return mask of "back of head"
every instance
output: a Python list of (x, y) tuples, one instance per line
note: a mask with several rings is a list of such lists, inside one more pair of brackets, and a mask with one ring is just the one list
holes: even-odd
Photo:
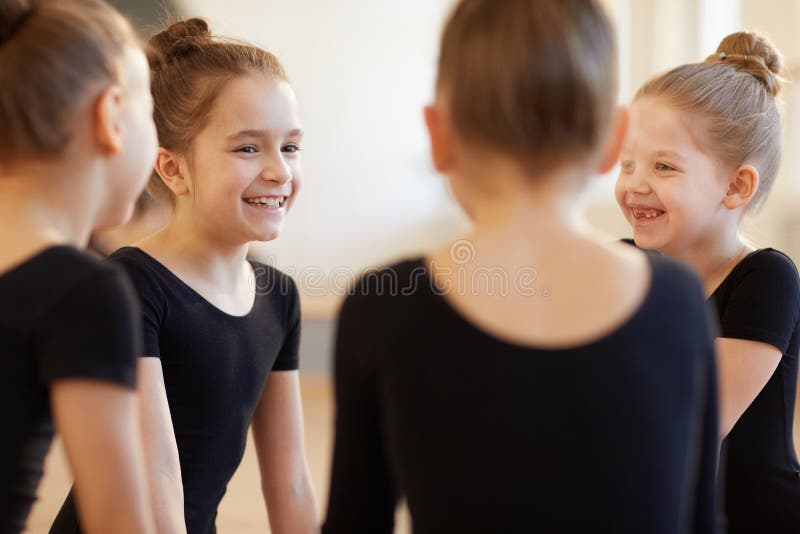
[(767, 196), (779, 170), (782, 147), (780, 116), (776, 100), (782, 85), (782, 55), (768, 40), (752, 32), (736, 32), (724, 38), (715, 52), (703, 62), (683, 65), (651, 79), (638, 91), (636, 98), (660, 98), (676, 109), (685, 113), (704, 134), (697, 139), (709, 153), (714, 155), (721, 164), (733, 170), (744, 164), (752, 164), (759, 170), (760, 185), (751, 205), (757, 207)]
[(130, 24), (116, 10), (101, 0), (0, 0), (0, 129), (0, 164), (35, 157), (54, 157), (60, 155), (72, 141), (75, 124), (75, 114), (90, 95), (92, 88), (103, 82), (117, 81), (120, 75), (120, 59), (127, 46), (140, 46)]
[(513, 157), (532, 169), (540, 171), (556, 167), (566, 162), (588, 162), (597, 151), (611, 126), (618, 89), (617, 60), (615, 34), (603, 8), (595, 0), (504, 0), (499, 6), (497, 0), (461, 0), (446, 25), (441, 42), (437, 89), (447, 103), (452, 122), (460, 138), (469, 143), (484, 145)]

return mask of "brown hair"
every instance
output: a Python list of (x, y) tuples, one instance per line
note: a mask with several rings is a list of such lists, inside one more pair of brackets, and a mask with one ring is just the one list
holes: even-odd
[(120, 75), (119, 60), (127, 46), (139, 46), (139, 41), (126, 19), (113, 8), (101, 0), (0, 0), (0, 129), (0, 163), (33, 157), (51, 157), (60, 155), (71, 142), (76, 111), (92, 86), (101, 81), (117, 81)]
[[(151, 70), (151, 83), (155, 112), (154, 117), (160, 144), (164, 148), (182, 153), (187, 153), (195, 136), (206, 126), (211, 110), (228, 81), (242, 75), (250, 73), (259, 73), (271, 78), (288, 81), (288, 76), (275, 55), (253, 45), (211, 35), (207, 22), (199, 18), (193, 18), (175, 23), (151, 37), (149, 59)], [(153, 174), (148, 189), (158, 197), (163, 197), (167, 189), (157, 174)]]
[(438, 70), (437, 90), (446, 96), (454, 125), (462, 140), (486, 145), (542, 170), (556, 167), (568, 159), (584, 162), (593, 155), (610, 128), (618, 92), (616, 43), (614, 31), (603, 8), (595, 0), (506, 0), (499, 6), (496, 0), (462, 0), (451, 15), (443, 32)]
[(668, 104), (679, 110), (700, 118), (703, 135), (697, 136), (697, 141), (721, 162), (733, 168), (749, 162), (759, 170), (760, 185), (751, 205), (757, 208), (767, 196), (779, 169), (782, 148), (781, 133), (781, 120), (776, 102), (783, 80), (780, 76), (782, 65), (782, 57), (778, 50), (764, 38), (752, 32), (736, 32), (724, 38), (713, 55), (709, 56), (704, 62), (683, 65), (649, 80), (637, 93), (635, 99), (654, 97), (665, 99)]

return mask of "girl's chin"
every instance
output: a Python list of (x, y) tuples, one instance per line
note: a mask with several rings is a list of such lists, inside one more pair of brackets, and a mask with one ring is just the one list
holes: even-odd
[(264, 242), (271, 241), (276, 239), (280, 236), (281, 232), (281, 227), (273, 227), (271, 228), (261, 228), (251, 232), (252, 241), (257, 241)]
[(639, 232), (634, 232), (634, 241), (637, 247), (648, 250), (659, 250), (663, 248), (666, 240), (662, 237), (653, 235), (646, 234)]

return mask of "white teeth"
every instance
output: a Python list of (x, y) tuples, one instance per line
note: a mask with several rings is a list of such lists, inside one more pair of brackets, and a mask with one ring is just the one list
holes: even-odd
[(634, 209), (634, 214), (637, 218), (644, 219), (652, 219), (657, 217), (663, 213), (659, 211), (649, 210), (645, 212), (638, 209)]
[(257, 198), (245, 199), (248, 204), (255, 205), (264, 205), (269, 208), (277, 208), (282, 206), (284, 202), (286, 197), (259, 197)]

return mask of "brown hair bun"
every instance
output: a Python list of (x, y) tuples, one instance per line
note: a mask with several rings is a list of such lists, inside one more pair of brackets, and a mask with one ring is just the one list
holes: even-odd
[(211, 33), (207, 21), (201, 18), (192, 18), (174, 23), (167, 28), (152, 36), (149, 41), (149, 46), (152, 52), (151, 57), (151, 65), (156, 66), (162, 62), (168, 62), (175, 58), (184, 56), (198, 49), (200, 44), (211, 41)]

